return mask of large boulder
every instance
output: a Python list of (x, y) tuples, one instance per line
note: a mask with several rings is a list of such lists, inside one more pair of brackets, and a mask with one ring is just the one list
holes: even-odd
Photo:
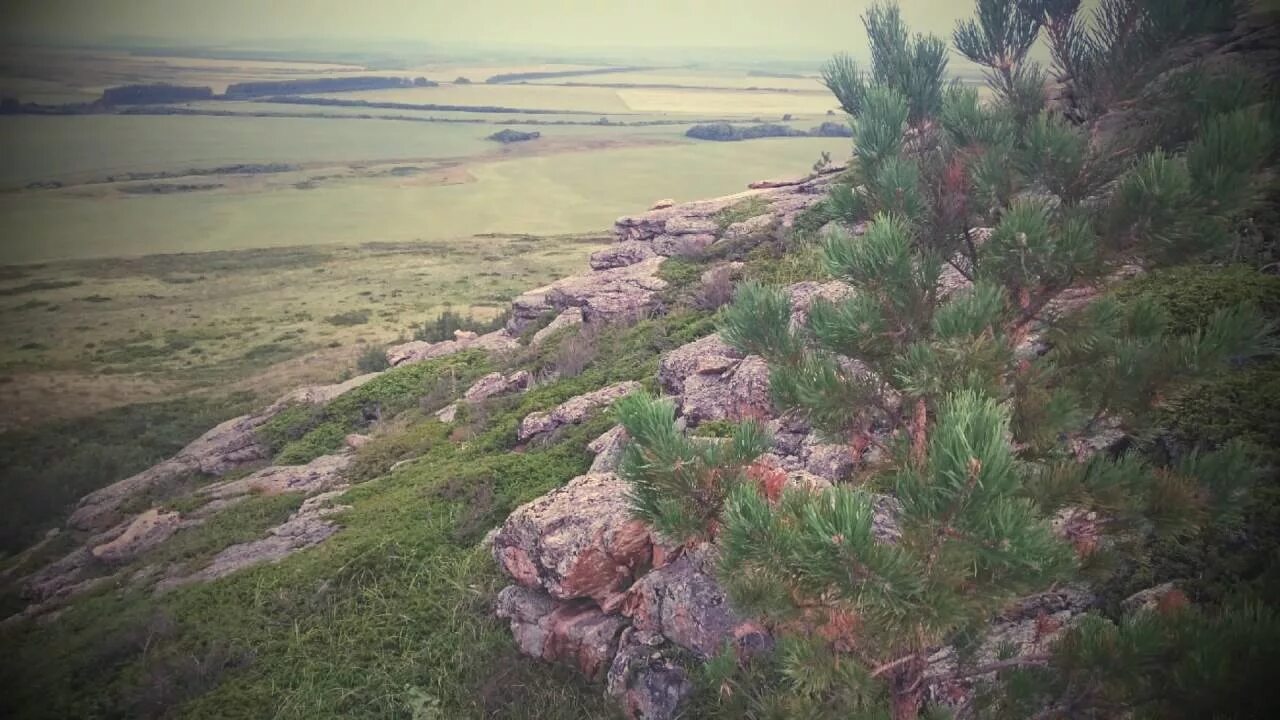
[(620, 608), (637, 630), (657, 633), (705, 660), (722, 650), (727, 643), (744, 652), (760, 651), (772, 642), (762, 626), (741, 616), (732, 608), (724, 591), (714, 576), (714, 561), (710, 556), (713, 552), (709, 546), (684, 551), (673, 561), (644, 575), (632, 586)]
[(654, 257), (655, 253), (651, 244), (637, 241), (622, 241), (614, 244), (590, 255), (589, 263), (593, 270), (604, 270), (632, 265)]
[(663, 390), (676, 396), (683, 392), (686, 380), (697, 372), (699, 367), (721, 366), (727, 368), (735, 361), (742, 359), (743, 355), (723, 341), (718, 334), (712, 334), (672, 350), (661, 358), (658, 373), (658, 380)]
[(601, 680), (609, 670), (617, 648), (619, 636), (628, 623), (617, 615), (607, 615), (592, 603), (584, 601), (557, 601), (539, 590), (513, 585), (500, 590), (495, 603), (496, 616), (509, 620), (516, 644), (526, 655), (574, 667), (589, 680)]
[(553, 598), (563, 600), (589, 598), (609, 610), (617, 605), (636, 577), (648, 567), (652, 559), (652, 542), (646, 525), (632, 517), (628, 504), (626, 482), (612, 474), (590, 474), (576, 478), (563, 487), (518, 508), (507, 518), (494, 539), (494, 554), (501, 568), (521, 586), (543, 590)]
[(653, 257), (631, 265), (603, 270), (567, 278), (520, 295), (512, 302), (512, 316), (506, 328), (513, 333), (521, 333), (548, 312), (559, 312), (570, 307), (582, 308), (584, 322), (630, 322), (638, 319), (662, 307), (657, 293), (667, 287), (667, 283), (656, 275), (664, 258)]
[(532, 413), (523, 419), (518, 430), (518, 438), (520, 442), (526, 442), (536, 437), (550, 433), (566, 425), (581, 423), (597, 410), (608, 406), (617, 400), (639, 389), (640, 383), (632, 381), (625, 381), (570, 399), (550, 411)]
[(724, 358), (703, 357), (695, 368), (695, 372), (684, 380), (683, 392), (679, 401), (681, 415), (692, 425), (714, 420), (737, 420), (751, 418), (764, 419), (772, 414), (768, 366), (760, 356), (749, 356), (739, 361), (728, 361)]

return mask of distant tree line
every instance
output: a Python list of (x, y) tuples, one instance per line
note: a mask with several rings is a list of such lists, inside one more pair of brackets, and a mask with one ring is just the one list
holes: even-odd
[(212, 99), (214, 95), (210, 87), (172, 85), (163, 84), (133, 84), (108, 88), (104, 90), (101, 100), (104, 105), (156, 104), (178, 102), (187, 102)]
[(281, 94), (299, 94), (329, 92), (341, 92), (412, 87), (430, 87), (438, 84), (423, 78), (412, 79), (390, 76), (358, 76), (356, 77), (337, 77), (271, 81), (260, 81), (237, 83), (227, 86), (226, 97), (231, 98), (254, 97)]
[(717, 141), (737, 141), (770, 137), (852, 137), (852, 129), (846, 124), (834, 122), (825, 122), (806, 131), (782, 124), (772, 123), (764, 123), (746, 126), (738, 126), (725, 122), (694, 125), (685, 132), (686, 136), (697, 139)]
[(496, 74), (484, 80), (488, 84), (497, 84), (519, 82), (542, 79), (627, 72), (648, 69), (641, 66), (623, 66), (582, 70), (548, 71)]

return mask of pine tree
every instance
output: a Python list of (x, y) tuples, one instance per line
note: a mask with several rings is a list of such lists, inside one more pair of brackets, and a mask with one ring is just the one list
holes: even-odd
[[(1140, 434), (1160, 398), (1187, 382), (1274, 351), (1274, 329), (1247, 306), (1222, 309), (1191, 335), (1173, 334), (1160, 310), (1149, 303), (1122, 304), (1104, 297), (1074, 312), (1054, 307), (1063, 289), (1101, 283), (1125, 263), (1140, 261), (1150, 267), (1215, 250), (1250, 203), (1275, 147), (1265, 108), (1240, 106), (1196, 120), (1192, 142), (1142, 155), (1092, 140), (1086, 130), (1013, 98), (1027, 51), (1041, 26), (1060, 33), (1074, 3), (978, 1), (978, 17), (955, 32), (961, 51), (992, 69), (990, 80), (1001, 102), (983, 107), (974, 92), (954, 87), (934, 97), (896, 72), (918, 54), (895, 8), (878, 6), (865, 19), (873, 50), (873, 71), (867, 80), (846, 57), (828, 67), (828, 84), (855, 120), (855, 168), (863, 184), (833, 189), (833, 203), (870, 222), (862, 236), (836, 232), (823, 245), (827, 270), (856, 291), (844, 302), (815, 301), (804, 327), (790, 327), (790, 301), (783, 290), (745, 282), (722, 317), (721, 335), (731, 346), (767, 359), (775, 405), (806, 414), (819, 433), (855, 448), (879, 447), (883, 462), (869, 471), (901, 501), (896, 542), (877, 540), (873, 495), (844, 485), (818, 494), (793, 489), (776, 499), (744, 479), (743, 468), (768, 445), (755, 426), (744, 426), (727, 446), (698, 446), (674, 429), (672, 412), (650, 399), (635, 400), (621, 415), (634, 440), (621, 473), (633, 483), (635, 513), (675, 540), (715, 539), (721, 550), (721, 578), (738, 608), (766, 619), (782, 636), (778, 662), (785, 681), (764, 693), (741, 691), (781, 715), (917, 718), (928, 685), (946, 678), (925, 675), (929, 653), (961, 634), (976, 632), (1002, 604), (1104, 564), (1107, 553), (1136, 552), (1137, 539), (1152, 533), (1185, 538), (1209, 518), (1231, 515), (1257, 470), (1240, 444), (1193, 453), (1173, 467), (1156, 466), (1136, 453), (1081, 455), (1071, 444), (1101, 429)], [(1108, 540), (1059, 538), (1050, 521), (1065, 507), (1095, 513)], [(1179, 37), (1204, 24), (1190, 21), (1168, 30), (1148, 7), (1139, 17), (1143, 38)], [(1090, 36), (1097, 57), (1128, 51), (1107, 44), (1135, 42), (1132, 31)], [(1078, 630), (1079, 644), (1105, 641), (1092, 626)], [(969, 230), (982, 221), (993, 225), (983, 240)], [(1122, 3), (1104, 1), (1102, 12), (1117, 12)], [(718, 453), (729, 460), (720, 473), (713, 468)], [(726, 682), (733, 667), (712, 664)]]

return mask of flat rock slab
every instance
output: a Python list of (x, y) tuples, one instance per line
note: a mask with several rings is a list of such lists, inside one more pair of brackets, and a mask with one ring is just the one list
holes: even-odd
[(617, 400), (641, 388), (640, 383), (633, 381), (625, 381), (570, 399), (550, 411), (532, 413), (523, 419), (518, 430), (518, 438), (520, 442), (526, 442), (538, 436), (553, 432), (563, 426), (581, 423), (596, 410), (607, 407)]

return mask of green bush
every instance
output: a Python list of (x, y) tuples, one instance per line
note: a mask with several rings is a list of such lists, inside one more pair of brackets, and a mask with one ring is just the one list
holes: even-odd
[(482, 334), (501, 329), (505, 324), (509, 316), (509, 311), (499, 315), (489, 320), (477, 320), (470, 315), (464, 316), (451, 309), (446, 309), (433, 321), (429, 321), (413, 333), (415, 340), (431, 342), (438, 342), (455, 339), (455, 332), (460, 330), (474, 332)]
[(362, 310), (357, 310), (353, 311), (348, 311), (332, 315), (325, 318), (325, 322), (337, 326), (351, 326), (365, 324), (368, 322), (369, 316), (367, 312)]
[(1179, 333), (1189, 333), (1200, 327), (1215, 311), (1244, 303), (1254, 304), (1263, 315), (1272, 318), (1280, 318), (1280, 278), (1262, 273), (1243, 265), (1214, 266), (1206, 265), (1186, 265), (1154, 271), (1119, 284), (1114, 292), (1121, 301), (1131, 301), (1143, 296), (1156, 301), (1169, 314), (1172, 330)]
[(357, 359), (357, 369), (363, 373), (378, 372), (385, 370), (390, 366), (386, 356), (386, 351), (382, 348), (378, 346), (368, 346)]

